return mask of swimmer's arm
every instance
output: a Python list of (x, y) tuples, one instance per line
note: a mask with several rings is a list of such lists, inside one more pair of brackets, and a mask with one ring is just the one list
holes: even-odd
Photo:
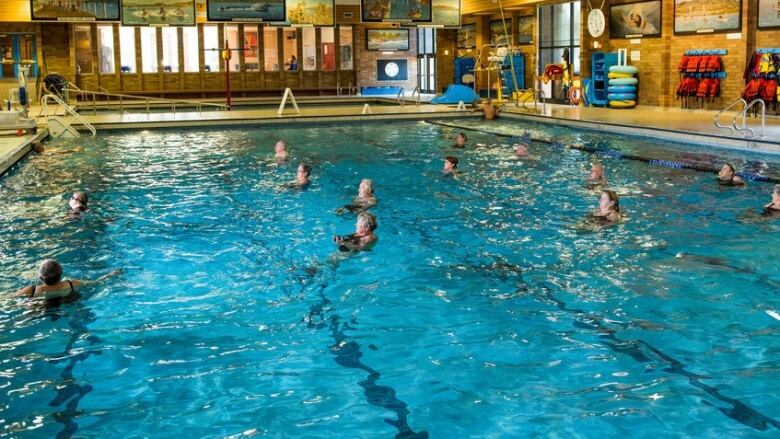
[(101, 283), (110, 278), (118, 275), (122, 273), (122, 270), (117, 269), (110, 272), (93, 280), (71, 280), (74, 287), (93, 284)]
[(26, 286), (13, 294), (14, 297), (29, 297), (32, 295), (33, 289), (32, 291), (33, 286)]
[(733, 177), (733, 181), (736, 183), (745, 183), (743, 179), (740, 177), (736, 175)]

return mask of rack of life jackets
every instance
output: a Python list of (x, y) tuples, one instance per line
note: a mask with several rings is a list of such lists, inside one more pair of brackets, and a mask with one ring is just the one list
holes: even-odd
[(780, 74), (780, 48), (772, 49), (760, 49), (755, 52), (751, 58), (746, 69), (744, 77), (746, 85), (741, 96), (749, 103), (756, 99), (762, 99), (764, 102), (768, 111), (773, 108), (776, 115), (780, 112), (780, 87), (778, 87), (778, 74)]
[(684, 53), (678, 65), (678, 70), (680, 74), (680, 79), (677, 89), (677, 97), (681, 102), (682, 108), (703, 108), (705, 102), (711, 102), (720, 96), (721, 80), (727, 76), (723, 66), (722, 56), (727, 54), (727, 49), (711, 49), (709, 50), (689, 50)]

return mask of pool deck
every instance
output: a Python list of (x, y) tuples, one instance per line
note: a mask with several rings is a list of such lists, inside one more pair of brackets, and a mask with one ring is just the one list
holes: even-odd
[(7, 170), (15, 164), (31, 150), (31, 143), (42, 140), (48, 137), (48, 130), (40, 128), (36, 134), (30, 134), (22, 136), (0, 136), (0, 176), (4, 174)]

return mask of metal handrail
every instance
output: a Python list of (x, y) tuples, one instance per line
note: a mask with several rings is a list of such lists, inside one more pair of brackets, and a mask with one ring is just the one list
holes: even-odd
[(419, 86), (417, 86), (413, 91), (411, 97), (413, 100), (416, 92), (417, 95), (416, 104), (417, 107), (420, 107), (421, 103), (421, 90)]
[(747, 107), (747, 102), (742, 98), (738, 98), (725, 107), (716, 114), (714, 118), (714, 125), (718, 128), (724, 128), (730, 130), (732, 134), (735, 134), (736, 126), (736, 121), (740, 114), (739, 112), (732, 120), (731, 125), (721, 125), (719, 121), (719, 117), (724, 113), (738, 104), (742, 103), (744, 107)]
[(400, 87), (400, 89), (396, 97), (397, 102), (403, 107), (405, 106), (405, 98), (404, 93), (405, 95), (405, 89), (404, 87)]
[(353, 88), (351, 80), (348, 84), (348, 96), (351, 97), (354, 93), (356, 96), (357, 92), (357, 88), (355, 87), (353, 91)]
[(96, 130), (93, 125), (88, 122), (69, 105), (63, 101), (59, 96), (49, 93), (42, 97), (41, 102), (41, 107), (42, 112), (45, 112), (44, 117), (49, 117), (48, 110), (48, 103), (49, 99), (53, 99), (57, 103), (63, 107), (67, 113), (68, 113), (78, 121), (84, 126), (91, 132), (93, 137), (96, 135)]
[(341, 91), (342, 91), (341, 87), (340, 82), (337, 82), (336, 89), (338, 98), (339, 97), (341, 96)]
[(735, 125), (735, 129), (746, 134), (749, 132), (753, 138), (757, 138), (756, 134), (754, 130), (746, 126), (747, 122), (746, 119), (748, 111), (755, 105), (760, 104), (761, 108), (761, 134), (760, 138), (765, 138), (765, 118), (766, 106), (765, 102), (761, 99), (755, 99), (746, 105), (746, 106), (741, 113), (742, 119), (742, 124), (741, 128)]
[(122, 94), (120, 93), (84, 90), (74, 86), (76, 88), (69, 88), (74, 85), (69, 83), (69, 87), (62, 90), (79, 94), (83, 98), (84, 94), (93, 96), (93, 109), (96, 107), (95, 96), (102, 96), (119, 98), (120, 112), (123, 107), (123, 99), (133, 99), (143, 101), (146, 105), (146, 112), (150, 112), (150, 102), (156, 102), (171, 104), (171, 110), (175, 113), (177, 104), (183, 104), (193, 106), (201, 113), (203, 106), (212, 107), (225, 111), (227, 106), (223, 104), (210, 103), (197, 101), (181, 100), (143, 96)]

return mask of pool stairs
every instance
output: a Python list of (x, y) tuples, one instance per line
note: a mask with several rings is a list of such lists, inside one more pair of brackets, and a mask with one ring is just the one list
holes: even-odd
[(91, 132), (93, 137), (97, 134), (93, 125), (86, 121), (73, 107), (69, 105), (57, 95), (49, 93), (45, 95), (41, 98), (41, 115), (46, 118), (47, 126), (50, 132), (53, 137), (80, 137), (78, 131), (72, 127), (69, 121), (55, 114), (49, 115), (49, 100), (53, 101), (60, 106), (64, 108), (66, 113), (81, 124), (84, 127)]

